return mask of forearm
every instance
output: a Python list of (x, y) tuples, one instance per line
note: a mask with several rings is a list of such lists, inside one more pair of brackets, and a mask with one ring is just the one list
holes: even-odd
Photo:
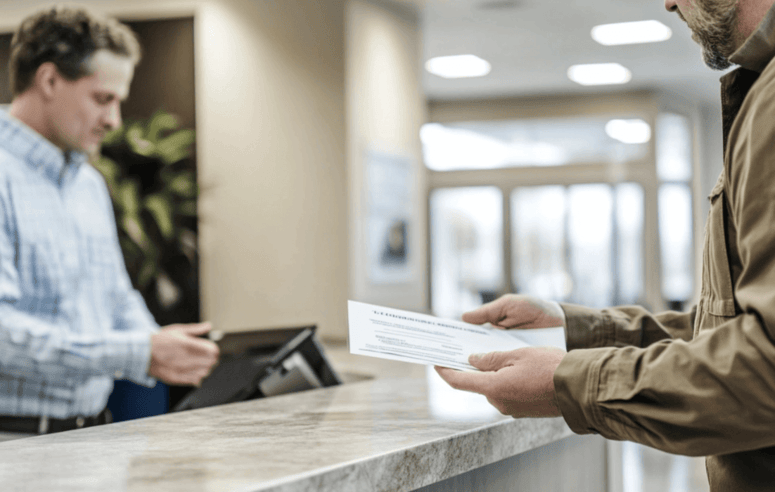
[(577, 433), (596, 432), (607, 438), (634, 441), (676, 454), (699, 455), (723, 454), (775, 445), (775, 430), (772, 426), (775, 416), (775, 362), (775, 347), (766, 335), (755, 315), (741, 315), (718, 328), (703, 334), (691, 342), (679, 340), (666, 340), (647, 347), (601, 348), (569, 352), (555, 372), (554, 380), (558, 404), (569, 426)]
[(130, 379), (145, 384), (153, 383), (146, 374), (150, 359), (150, 337), (147, 333), (107, 331), (99, 335), (84, 335), (73, 332), (63, 324), (47, 322), (36, 316), (18, 310), (6, 303), (0, 303), (0, 372), (17, 377), (25, 377), (51, 379), (72, 379), (81, 380), (94, 376), (106, 376)]
[(680, 313), (671, 311), (653, 315), (640, 306), (625, 306), (600, 310), (571, 304), (561, 304), (566, 320), (566, 341), (568, 350), (584, 348), (633, 346), (644, 347), (663, 339), (676, 338), (686, 340), (691, 339), (695, 315), (695, 307), (689, 313)]

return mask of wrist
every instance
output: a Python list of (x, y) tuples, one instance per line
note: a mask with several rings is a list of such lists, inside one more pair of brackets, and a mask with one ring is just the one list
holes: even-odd
[(565, 312), (559, 302), (553, 301), (546, 301), (547, 305), (548, 305), (546, 311), (548, 316), (552, 316), (551, 317), (555, 323), (554, 326), (557, 326), (565, 328), (566, 326), (566, 317)]

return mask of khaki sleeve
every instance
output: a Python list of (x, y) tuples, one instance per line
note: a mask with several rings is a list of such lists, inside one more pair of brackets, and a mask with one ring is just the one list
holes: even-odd
[(630, 440), (673, 453), (697, 456), (730, 453), (775, 445), (775, 365), (775, 349), (754, 315), (742, 315), (714, 330), (701, 334), (691, 342), (680, 340), (665, 340), (646, 347), (600, 348), (570, 351), (555, 372), (554, 381), (560, 410), (573, 431), (580, 434), (597, 433), (609, 439)]
[(676, 338), (687, 340), (691, 339), (696, 310), (694, 306), (688, 314), (670, 311), (654, 315), (639, 306), (626, 306), (601, 310), (570, 304), (561, 304), (566, 316), (566, 342), (568, 350), (585, 348), (633, 346), (644, 347), (663, 339)]
[[(727, 197), (732, 220), (737, 231), (735, 238), (742, 268), (734, 287), (735, 314), (715, 328), (703, 331), (690, 342), (680, 339), (658, 341), (644, 347), (600, 348), (569, 351), (555, 373), (554, 380), (560, 409), (570, 427), (577, 433), (596, 432), (607, 438), (634, 441), (673, 453), (688, 455), (716, 455), (775, 446), (775, 267), (775, 149), (775, 128), (771, 119), (775, 112), (775, 98), (762, 95), (775, 93), (772, 72), (766, 80), (765, 73), (746, 99), (742, 121), (736, 121), (730, 141), (737, 143), (731, 152)], [(631, 316), (628, 324), (623, 318), (619, 330), (641, 332), (642, 322)]]

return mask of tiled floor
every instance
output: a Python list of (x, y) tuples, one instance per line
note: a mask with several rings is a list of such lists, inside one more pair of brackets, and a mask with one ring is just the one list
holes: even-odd
[(622, 446), (623, 484), (623, 492), (708, 492), (709, 488), (705, 471), (704, 458), (694, 458), (673, 455), (633, 443), (625, 442)]

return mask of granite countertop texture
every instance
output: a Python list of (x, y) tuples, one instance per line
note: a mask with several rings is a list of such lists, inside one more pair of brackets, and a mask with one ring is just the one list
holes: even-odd
[(516, 420), (500, 415), (479, 395), (453, 390), (429, 367), (355, 356), (336, 346), (327, 352), (333, 364), (349, 383), (332, 387), (44, 436), (0, 442), (0, 490), (5, 492), (26, 491), (114, 491), (215, 492), (410, 491), (573, 435), (561, 418)]

